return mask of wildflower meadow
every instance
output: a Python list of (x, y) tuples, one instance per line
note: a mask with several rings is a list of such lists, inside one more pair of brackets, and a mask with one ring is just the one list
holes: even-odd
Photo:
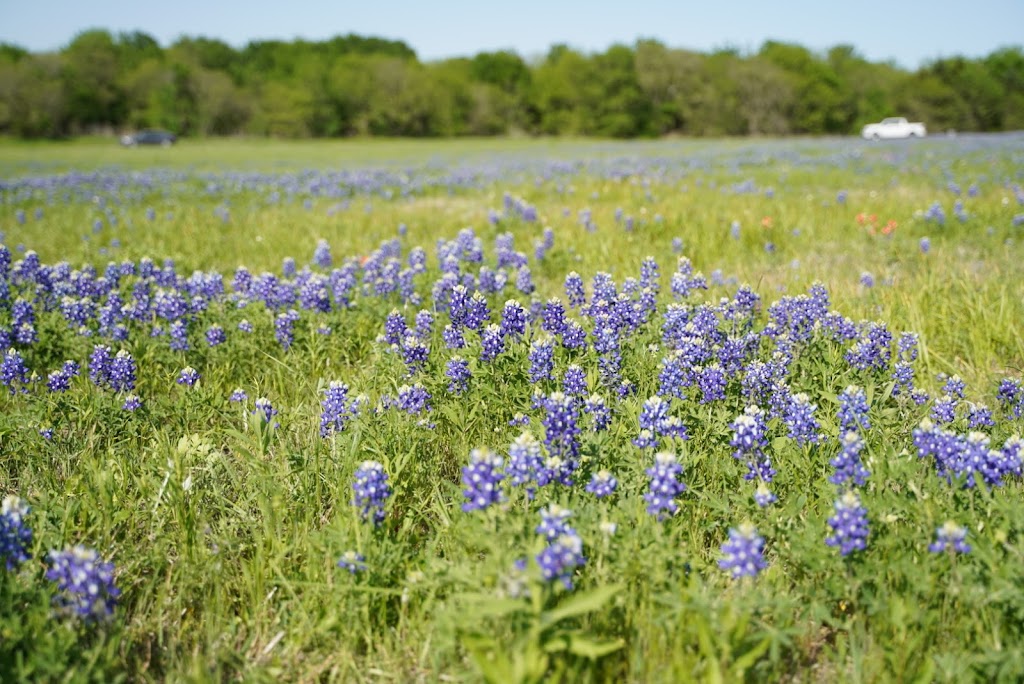
[(854, 139), (636, 142), (520, 141), (293, 143), (194, 140), (172, 149), (122, 151), (91, 144), (2, 144), (0, 202), (0, 681), (291, 681), (344, 682), (1019, 681), (1024, 678), (1024, 380), (1024, 135), (999, 133), (874, 144)]

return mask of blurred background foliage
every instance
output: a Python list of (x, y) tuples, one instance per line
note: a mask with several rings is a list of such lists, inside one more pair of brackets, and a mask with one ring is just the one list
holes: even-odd
[(339, 36), (325, 41), (254, 41), (238, 49), (216, 39), (184, 36), (166, 48), (144, 32), (117, 33), (97, 29), (82, 32), (58, 53), (31, 53), (15, 45), (0, 44), (0, 135), (28, 138), (56, 138), (84, 134), (107, 134), (148, 127), (165, 128), (184, 136), (248, 135), (287, 138), (373, 136), (431, 137), (444, 136), (557, 135), (616, 137), (822, 134), (843, 136), (885, 116), (900, 115), (924, 122), (931, 131), (995, 131), (1024, 129), (1024, 52), (1020, 46), (1001, 48), (978, 60), (955, 56), (928, 62), (915, 71), (863, 59), (852, 45), (837, 45), (821, 55), (797, 44), (768, 41), (754, 54), (725, 49), (707, 53), (672, 48), (652, 39), (610, 46), (605, 52), (586, 54), (565, 45), (553, 45), (545, 55), (530, 60), (510, 51), (484, 52), (471, 56), (422, 63), (404, 42), (356, 35)]

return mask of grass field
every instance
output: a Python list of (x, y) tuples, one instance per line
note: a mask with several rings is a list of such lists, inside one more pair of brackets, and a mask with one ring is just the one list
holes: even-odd
[(1024, 677), (1024, 559), (1021, 451), (1024, 290), (1024, 134), (872, 144), (856, 140), (319, 142), (187, 141), (172, 149), (122, 149), (108, 139), (56, 144), (0, 143), (0, 342), (0, 494), (7, 495), (0, 530), (0, 681), (1018, 681)]

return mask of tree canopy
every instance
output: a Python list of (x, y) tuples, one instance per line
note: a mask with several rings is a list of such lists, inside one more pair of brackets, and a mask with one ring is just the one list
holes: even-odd
[(935, 60), (914, 71), (863, 59), (851, 45), (837, 45), (820, 55), (798, 44), (768, 41), (751, 55), (728, 49), (707, 53), (668, 47), (654, 39), (614, 45), (602, 52), (584, 53), (566, 45), (555, 45), (542, 57), (529, 61), (509, 49), (426, 63), (405, 42), (349, 34), (322, 41), (255, 40), (238, 49), (209, 37), (183, 37), (165, 48), (145, 32), (82, 31), (57, 53), (36, 54), (14, 45), (0, 43), (0, 134), (27, 137), (51, 137), (152, 127), (169, 128), (181, 136), (244, 135), (287, 137), (500, 135), (512, 133), (598, 136), (848, 134), (887, 115), (906, 115), (935, 130), (994, 131), (1024, 128), (1024, 52), (1020, 46), (1002, 47), (981, 60), (955, 56)]

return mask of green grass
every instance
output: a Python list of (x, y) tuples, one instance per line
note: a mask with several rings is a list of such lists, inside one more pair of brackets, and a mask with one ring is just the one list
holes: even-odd
[[(446, 391), (443, 315), (438, 314), (426, 370), (410, 380), (399, 356), (375, 340), (399, 297), (356, 297), (356, 307), (319, 314), (303, 310), (288, 351), (274, 340), (274, 314), (259, 304), (214, 303), (190, 325), (191, 351), (176, 352), (139, 322), (121, 344), (136, 359), (143, 410), (124, 413), (120, 397), (90, 384), (85, 362), (102, 336), (77, 336), (56, 311), (37, 311), (38, 344), (19, 346), (28, 364), (43, 378), (68, 358), (84, 367), (67, 394), (0, 392), (0, 493), (19, 495), (32, 505), (33, 559), (16, 572), (0, 572), (0, 679), (48, 681), (513, 681), (1014, 681), (1024, 677), (1023, 510), (1019, 476), (999, 488), (950, 486), (915, 450), (911, 432), (931, 409), (891, 395), (890, 375), (852, 369), (842, 359), (849, 345), (820, 334), (796, 348), (788, 384), (811, 397), (826, 440), (817, 447), (797, 446), (779, 420), (769, 425), (778, 504), (759, 510), (742, 464), (731, 457), (729, 424), (747, 405), (735, 380), (722, 402), (672, 401), (691, 438), (669, 442), (685, 468), (679, 514), (661, 522), (643, 510), (651, 452), (634, 447), (642, 401), (658, 392), (658, 366), (666, 352), (660, 329), (680, 239), (696, 270), (734, 279), (691, 295), (690, 304), (730, 297), (746, 282), (769, 304), (823, 282), (838, 313), (921, 335), (916, 383), (936, 395), (944, 373), (965, 379), (968, 399), (994, 409), (993, 449), (1021, 427), (997, 405), (996, 385), (1024, 368), (1021, 229), (1015, 226), (1022, 140), (1003, 138), (926, 140), (914, 145), (871, 145), (853, 141), (348, 141), (342, 142), (186, 141), (171, 150), (121, 149), (112, 140), (0, 145), (4, 179), (76, 170), (181, 171), (171, 183), (65, 200), (63, 190), (0, 195), (0, 242), (37, 251), (43, 263), (105, 266), (108, 261), (173, 258), (179, 275), (217, 270), (229, 285), (236, 267), (280, 273), (284, 256), (306, 265), (320, 239), (328, 239), (336, 262), (365, 257), (408, 226), (400, 246), (426, 248), (429, 271), (415, 281), (427, 308), (438, 271), (435, 242), (474, 227), (493, 269), (495, 236), (508, 230), (529, 259), (539, 299), (561, 295), (566, 274), (607, 272), (621, 285), (652, 255), (662, 267), (658, 314), (623, 345), (623, 369), (638, 391), (622, 401), (599, 381), (597, 352), (557, 349), (556, 373), (577, 362), (616, 413), (609, 431), (583, 434), (581, 468), (575, 487), (542, 487), (534, 501), (509, 486), (505, 505), (464, 514), (459, 476), (473, 448), (488, 447), (503, 456), (522, 429), (507, 424), (516, 411), (531, 414), (530, 432), (543, 440), (542, 412), (530, 409), (533, 390), (554, 391), (556, 383), (527, 381), (528, 343), (514, 343), (492, 364), (480, 362), (477, 333), (466, 333), (475, 377), (461, 398)], [(854, 383), (872, 398), (864, 458), (872, 475), (859, 492), (872, 524), (867, 550), (844, 558), (824, 544), (836, 491), (827, 480), (838, 434), (836, 394)], [(111, 622), (95, 627), (60, 623), (51, 612), (52, 586), (43, 577), (47, 550), (78, 542), (114, 561), (123, 595)], [(509, 598), (514, 561), (539, 553), (538, 510), (551, 502), (569, 507), (587, 558), (571, 593), (526, 571), (530, 598)], [(288, 193), (287, 177), (308, 170), (384, 168), (433, 179), (455, 167), (486, 170), (470, 185), (330, 197)], [(337, 379), (376, 405), (406, 382), (422, 382), (433, 395), (432, 429), (394, 409), (363, 415), (329, 440), (319, 436), (322, 390)], [(734, 581), (716, 565), (727, 531), (746, 520), (754, 521), (767, 543), (768, 569), (754, 580)], [(368, 458), (383, 463), (394, 490), (381, 528), (362, 523), (351, 503), (353, 473)], [(968, 527), (972, 553), (956, 557), (926, 551), (937, 527), (949, 518)], [(272, 430), (227, 397), (237, 387), (272, 401), (281, 427)], [(488, 222), (489, 211), (501, 211), (505, 192), (534, 205), (541, 220)], [(598, 468), (613, 470), (621, 485), (615, 497), (601, 502), (582, 489)], [(231, 172), (274, 174), (273, 188), (232, 190)], [(364, 553), (368, 570), (355, 576), (335, 566), (347, 549)], [(494, 322), (507, 298), (530, 302), (510, 285), (488, 299)], [(537, 263), (532, 248), (546, 225), (554, 229), (554, 248)], [(202, 333), (215, 322), (228, 332), (228, 343), (208, 349)], [(174, 382), (186, 364), (199, 369), (203, 381), (191, 390)], [(956, 219), (949, 181), (959, 183), (968, 219)], [(937, 200), (948, 215), (943, 226), (922, 215)], [(584, 162), (571, 173), (551, 169), (557, 160)], [(10, 300), (0, 307), (0, 327), (11, 322)], [(580, 211), (590, 210), (596, 231), (581, 226)], [(250, 336), (235, 330), (244, 317), (256, 328)], [(619, 210), (635, 222), (631, 232), (615, 219)], [(953, 428), (967, 434), (963, 405)], [(857, 215), (876, 215), (874, 235)], [(859, 283), (864, 271), (874, 274), (874, 288)]]

